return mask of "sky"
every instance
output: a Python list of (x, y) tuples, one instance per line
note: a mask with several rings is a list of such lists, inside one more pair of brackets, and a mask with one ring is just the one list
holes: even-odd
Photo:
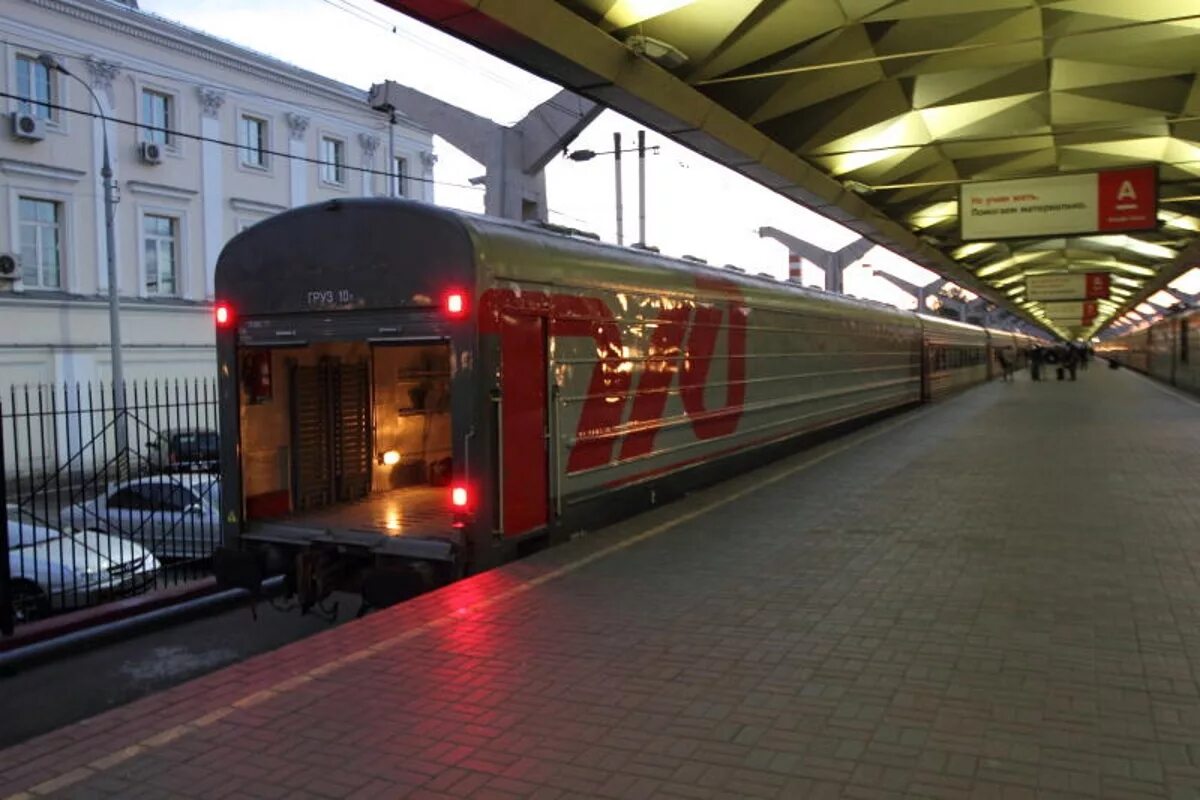
[[(557, 92), (559, 87), (370, 0), (139, 0), (141, 9), (362, 89), (389, 79), (509, 126)], [(646, 158), (647, 242), (673, 257), (686, 254), (786, 279), (787, 251), (783, 244), (757, 236), (759, 227), (772, 226), (826, 249), (836, 250), (857, 238), (853, 232), (649, 130), (646, 145), (660, 149)], [(546, 169), (550, 221), (596, 232), (606, 241), (616, 241), (614, 164), (611, 156), (600, 156), (586, 163), (556, 157)], [(880, 268), (914, 284), (926, 284), (938, 276), (878, 246), (844, 274), (845, 292), (912, 309), (916, 299), (872, 273)], [(483, 211), (483, 191), (465, 185), (484, 173), (483, 166), (435, 136), (435, 203), (476, 213)], [(606, 110), (573, 143), (570, 149), (613, 150), (613, 132), (621, 132), (624, 148), (636, 145), (638, 122)], [(626, 154), (623, 164), (625, 242), (638, 240), (637, 159)], [(804, 283), (821, 285), (821, 270), (805, 264)]]

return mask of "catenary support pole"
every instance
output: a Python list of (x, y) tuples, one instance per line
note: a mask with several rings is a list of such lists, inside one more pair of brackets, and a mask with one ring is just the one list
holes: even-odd
[(614, 144), (615, 182), (616, 204), (616, 234), (617, 244), (623, 245), (623, 218), (621, 152), (621, 135), (618, 131), (613, 133)]
[(639, 183), (639, 243), (646, 244), (646, 162), (645, 130), (638, 130)]

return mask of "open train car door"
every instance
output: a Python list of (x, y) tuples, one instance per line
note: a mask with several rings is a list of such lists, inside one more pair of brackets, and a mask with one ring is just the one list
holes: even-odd
[(306, 511), (364, 498), (370, 490), (371, 468), (369, 388), (369, 368), (366, 362), (342, 363), (324, 361), (314, 366), (292, 365), (290, 374), (291, 486), (296, 511)]
[(518, 536), (544, 527), (549, 522), (548, 464), (547, 359), (547, 319), (541, 316), (505, 311), (501, 316), (501, 380), (498, 401), (499, 461), (499, 529), (507, 536)]

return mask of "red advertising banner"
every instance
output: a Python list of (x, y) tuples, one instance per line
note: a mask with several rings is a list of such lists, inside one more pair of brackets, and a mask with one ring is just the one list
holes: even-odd
[(1156, 228), (1157, 197), (1156, 172), (1153, 166), (1133, 169), (1100, 172), (1098, 183), (1098, 231), (1142, 230)]
[(1085, 299), (1091, 300), (1100, 299), (1106, 299), (1110, 297), (1111, 279), (1109, 273), (1086, 273), (1086, 288)]

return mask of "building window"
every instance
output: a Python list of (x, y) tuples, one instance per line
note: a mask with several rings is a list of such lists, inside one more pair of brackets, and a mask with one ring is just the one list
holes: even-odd
[(321, 177), (324, 182), (339, 185), (343, 185), (345, 181), (345, 142), (340, 140), (322, 136), (321, 143)]
[(393, 173), (391, 177), (391, 196), (398, 197), (406, 196), (406, 191), (407, 163), (405, 158), (396, 157), (394, 162), (393, 169)]
[(18, 56), (16, 61), (18, 109), (21, 113), (28, 114), (48, 120), (56, 119), (57, 115), (52, 107), (56, 102), (53, 77), (49, 69), (31, 56)]
[(62, 244), (62, 204), (58, 202), (26, 197), (19, 197), (19, 251), (23, 283), (31, 288), (56, 289), (61, 288)]
[(179, 248), (178, 243), (179, 219), (174, 217), (154, 214), (145, 214), (143, 224), (143, 244), (145, 256), (146, 280), (147, 293), (153, 295), (173, 295), (177, 294), (178, 258)]
[(174, 144), (174, 137), (171, 131), (173, 99), (170, 95), (145, 88), (142, 92), (142, 107), (143, 141), (159, 144), (165, 146)]
[(267, 122), (263, 119), (243, 114), (240, 118), (239, 129), (239, 141), (242, 165), (265, 169), (267, 163), (266, 142), (267, 138)]

